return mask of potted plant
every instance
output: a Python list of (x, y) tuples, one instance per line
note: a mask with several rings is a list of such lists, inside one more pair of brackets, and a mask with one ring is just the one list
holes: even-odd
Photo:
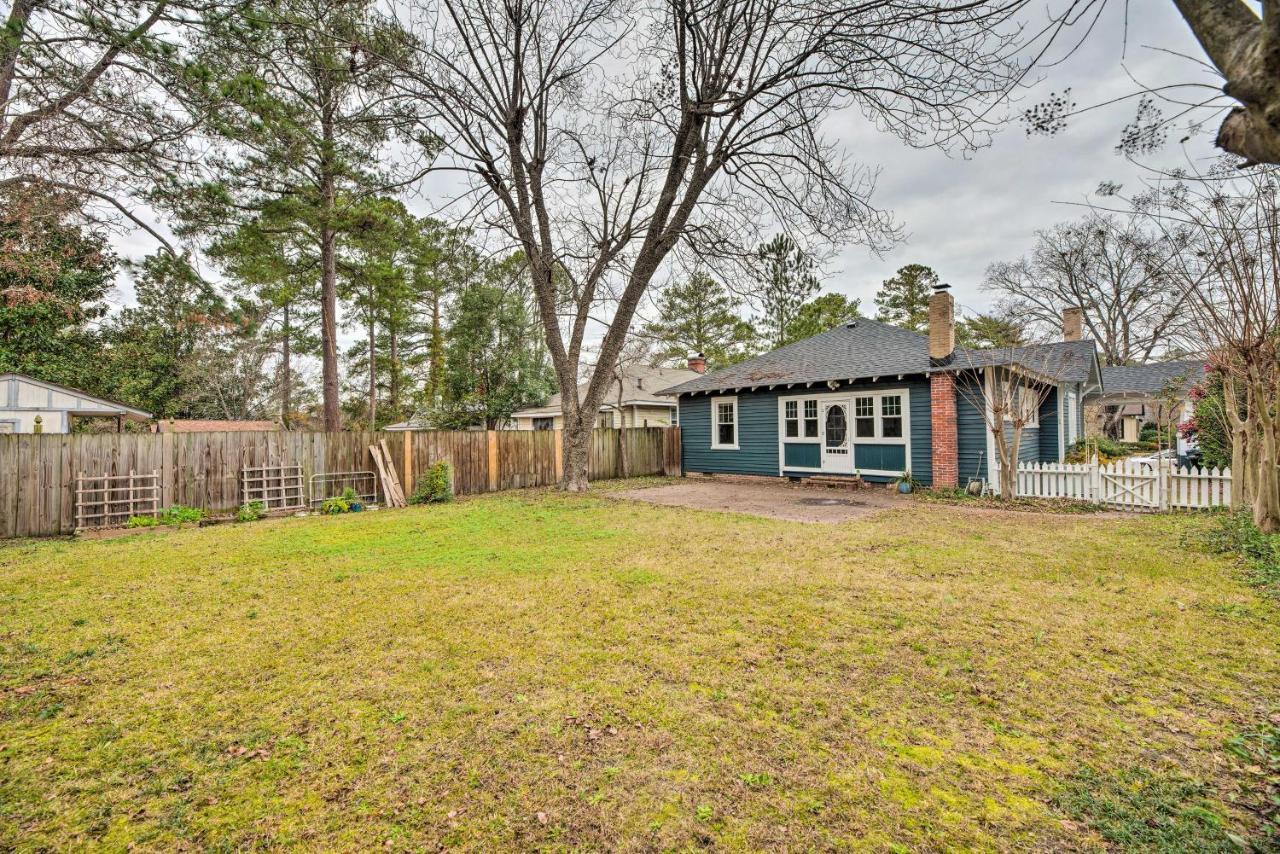
[(919, 486), (919, 482), (914, 478), (909, 470), (893, 480), (897, 487), (898, 492), (902, 494), (908, 494), (912, 492)]

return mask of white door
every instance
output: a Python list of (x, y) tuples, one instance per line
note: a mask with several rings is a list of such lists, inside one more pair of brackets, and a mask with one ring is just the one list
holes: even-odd
[(847, 402), (822, 403), (821, 433), (822, 447), (821, 469), (825, 472), (852, 473), (852, 466), (850, 453), (848, 407)]

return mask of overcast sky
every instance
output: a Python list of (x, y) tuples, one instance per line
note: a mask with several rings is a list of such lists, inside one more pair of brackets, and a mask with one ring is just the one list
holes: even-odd
[[(961, 159), (933, 150), (910, 150), (890, 136), (878, 133), (855, 114), (836, 127), (853, 155), (882, 169), (875, 200), (895, 213), (908, 231), (908, 239), (882, 259), (874, 257), (861, 247), (847, 247), (832, 266), (824, 288), (862, 299), (864, 313), (869, 313), (879, 284), (905, 263), (923, 263), (934, 268), (943, 281), (951, 283), (958, 305), (973, 311), (989, 306), (990, 296), (979, 290), (987, 264), (1016, 259), (1030, 250), (1037, 230), (1084, 213), (1064, 203), (1085, 201), (1102, 179), (1122, 182), (1127, 192), (1138, 184), (1140, 171), (1114, 151), (1123, 127), (1136, 111), (1136, 99), (1072, 118), (1067, 131), (1056, 137), (1027, 137), (1020, 122), (1011, 122), (988, 147)], [(1034, 88), (1021, 96), (1012, 113), (1068, 86), (1080, 108), (1139, 91), (1140, 85), (1200, 82), (1221, 85), (1194, 62), (1143, 47), (1156, 47), (1201, 58), (1203, 53), (1170, 1), (1130, 3), (1126, 49), (1124, 33), (1124, 3), (1114, 2), (1080, 51), (1058, 67), (1044, 71)], [(1170, 166), (1186, 161), (1176, 128), (1163, 151), (1149, 158), (1148, 166)], [(1185, 148), (1193, 158), (1212, 158), (1211, 134), (1203, 134)]]
[[(854, 110), (836, 117), (829, 126), (854, 160), (881, 169), (874, 203), (893, 212), (908, 233), (904, 242), (879, 259), (860, 246), (845, 246), (827, 266), (823, 289), (861, 298), (865, 313), (873, 313), (875, 290), (899, 267), (910, 262), (930, 265), (951, 286), (960, 309), (972, 312), (988, 307), (992, 298), (980, 289), (985, 269), (991, 262), (1015, 259), (1030, 250), (1037, 230), (1084, 213), (1066, 203), (1085, 201), (1102, 180), (1118, 181), (1131, 191), (1139, 182), (1140, 170), (1114, 151), (1123, 127), (1135, 115), (1136, 98), (1073, 118), (1065, 132), (1053, 138), (1027, 136), (1020, 122), (1011, 120), (988, 147), (964, 156), (908, 148), (893, 136), (878, 132)], [(1204, 55), (1170, 1), (1140, 3), (1113, 2), (1082, 47), (1058, 66), (1039, 73), (1033, 88), (1008, 109), (1009, 115), (1069, 86), (1080, 108), (1139, 92), (1142, 85), (1200, 82), (1221, 85), (1197, 63), (1171, 54)], [(1198, 159), (1212, 158), (1211, 133), (1203, 133), (1183, 149), (1177, 144), (1181, 133), (1174, 129), (1164, 150), (1147, 161), (1152, 166), (1178, 165), (1188, 155)], [(145, 234), (122, 235), (117, 244), (124, 255), (136, 258), (155, 248)], [(420, 197), (407, 202), (417, 212), (426, 214), (433, 192), (427, 186)], [(129, 283), (123, 280), (115, 303), (132, 301)]]

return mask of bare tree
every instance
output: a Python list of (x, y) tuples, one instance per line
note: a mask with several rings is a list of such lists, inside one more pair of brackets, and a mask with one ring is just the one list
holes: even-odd
[(1223, 162), (1206, 175), (1167, 181), (1128, 201), (1184, 250), (1177, 254), (1174, 272), (1195, 297), (1189, 303), (1191, 316), (1209, 354), (1212, 369), (1221, 375), (1224, 389), (1224, 411), (1232, 440), (1232, 471), (1238, 479), (1234, 497), (1251, 505), (1255, 524), (1266, 533), (1280, 532), (1280, 176), (1273, 170), (1254, 170), (1243, 175)]
[[(826, 239), (852, 239), (880, 247), (897, 235), (891, 218), (871, 204), (874, 170), (850, 164), (820, 133), (832, 112), (847, 107), (911, 145), (973, 146), (986, 141), (986, 113), (1015, 84), (1021, 71), (1014, 59), (1020, 0), (823, 6), (797, 0), (507, 0), (424, 0), (414, 13), (427, 32), (415, 92), (432, 111), (445, 146), (440, 165), (470, 176), (467, 199), (476, 218), (521, 249), (529, 260), (538, 302), (563, 400), (565, 489), (585, 490), (589, 434), (638, 305), (650, 283), (680, 249), (696, 248), (704, 257), (745, 256), (767, 231), (796, 231)], [(600, 329), (599, 359), (581, 395), (576, 387), (584, 344)]]
[(0, 45), (0, 185), (38, 184), (72, 191), (130, 221), (172, 252), (169, 242), (133, 209), (128, 200), (192, 161), (186, 142), (202, 117), (179, 98), (172, 83), (185, 66), (184, 36), (209, 16), (226, 12), (230, 4), (169, 0), (122, 3), (111, 0), (81, 0), (71, 4), (54, 0), (14, 0), (9, 6)]
[(1169, 261), (1178, 249), (1159, 233), (1143, 226), (1141, 218), (1109, 215), (1095, 212), (1078, 221), (1065, 223), (1038, 232), (1032, 254), (1016, 261), (992, 264), (987, 271), (983, 288), (998, 295), (1004, 311), (1053, 334), (1060, 329), (1063, 308), (1081, 307), (1086, 331), (1096, 342), (1105, 365), (1143, 364), (1180, 345), (1186, 330), (1188, 291), (1168, 270)]

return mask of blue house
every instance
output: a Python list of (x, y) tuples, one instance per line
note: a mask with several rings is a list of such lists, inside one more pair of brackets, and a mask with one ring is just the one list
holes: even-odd
[[(859, 475), (870, 481), (887, 481), (909, 472), (924, 485), (957, 486), (976, 479), (995, 483), (998, 460), (995, 435), (987, 427), (998, 413), (1023, 404), (1023, 427), (1018, 455), (1021, 461), (1059, 461), (1083, 432), (1083, 397), (1101, 389), (1100, 369), (1094, 342), (1082, 340), (1079, 308), (1064, 311), (1064, 341), (1023, 347), (982, 350), (955, 347), (954, 300), (943, 286), (931, 298), (928, 336), (864, 318), (664, 390), (678, 400), (683, 472), (791, 477)], [(1011, 403), (993, 404), (983, 393), (989, 382), (1004, 382)]]

